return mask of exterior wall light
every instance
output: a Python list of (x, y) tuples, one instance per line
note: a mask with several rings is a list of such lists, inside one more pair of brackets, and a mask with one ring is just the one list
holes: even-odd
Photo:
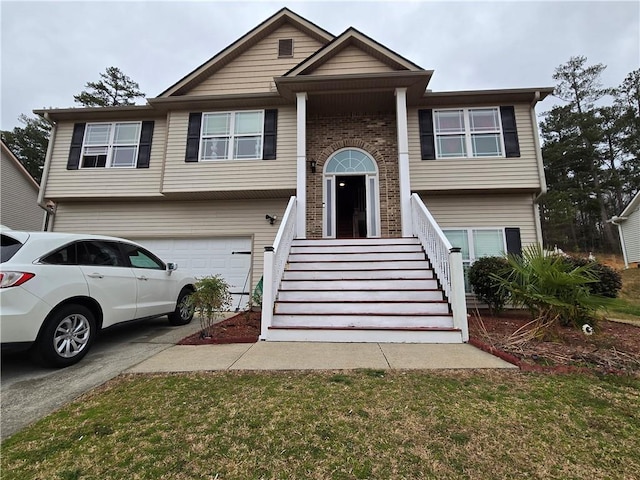
[(317, 165), (315, 160), (311, 160), (309, 163), (310, 167), (312, 173), (316, 173), (316, 165)]

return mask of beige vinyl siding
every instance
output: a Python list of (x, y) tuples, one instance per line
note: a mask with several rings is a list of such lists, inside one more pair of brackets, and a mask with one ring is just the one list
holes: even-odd
[[(60, 203), (52, 230), (60, 232), (78, 232), (109, 235), (127, 238), (181, 238), (232, 237), (249, 236), (253, 238), (252, 279), (252, 290), (263, 274), (264, 247), (272, 244), (278, 229), (289, 198), (273, 199), (218, 201), (165, 201), (128, 203), (120, 202), (102, 202)], [(265, 214), (276, 215), (279, 219), (274, 226), (265, 219)]]
[(423, 201), (442, 229), (455, 228), (474, 228), (511, 227), (520, 228), (521, 240), (523, 245), (537, 243), (536, 226), (532, 195), (524, 194), (462, 195), (447, 195), (437, 196), (425, 194), (420, 195)]
[(160, 196), (161, 177), (163, 168), (164, 149), (166, 132), (166, 118), (155, 119), (149, 168), (80, 168), (76, 170), (66, 170), (74, 125), (71, 121), (58, 124), (51, 161), (50, 171), (46, 186), (45, 197), (50, 199), (73, 198), (130, 197)]
[[(249, 93), (261, 93), (274, 91), (273, 77), (282, 75), (321, 48), (322, 44), (290, 25), (286, 24), (260, 41), (250, 49), (235, 59), (188, 92), (187, 95), (214, 95)], [(278, 40), (293, 38), (293, 58), (278, 58)]]
[(326, 62), (321, 65), (310, 74), (313, 75), (357, 74), (372, 73), (378, 73), (394, 71), (390, 66), (371, 56), (356, 46), (351, 45), (347, 47)]
[(44, 212), (37, 203), (38, 190), (30, 180), (21, 172), (12, 159), (6, 156), (3, 150), (1, 159), (0, 172), (0, 224), (15, 230), (38, 231), (43, 229)]
[(170, 116), (166, 163), (162, 193), (259, 190), (296, 189), (296, 114), (295, 107), (278, 107), (276, 160), (240, 160), (206, 161), (195, 163), (185, 163), (186, 142), (189, 112), (172, 112)]
[(622, 232), (625, 244), (625, 248), (628, 262), (631, 263), (636, 262), (640, 262), (640, 208), (634, 211), (629, 215), (627, 220), (621, 223)]
[(515, 112), (521, 156), (513, 158), (499, 158), (495, 157), (450, 159), (421, 160), (420, 142), (418, 122), (418, 108), (408, 109), (408, 127), (411, 189), (415, 191), (477, 189), (509, 189), (524, 188), (536, 191), (541, 188), (534, 139), (534, 132), (530, 115), (530, 106), (526, 104), (515, 105)]

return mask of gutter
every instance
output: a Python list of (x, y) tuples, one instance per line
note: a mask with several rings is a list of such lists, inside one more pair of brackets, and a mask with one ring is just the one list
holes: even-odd
[(53, 125), (49, 139), (41, 181), (37, 201), (38, 205), (46, 212), (43, 226), (43, 230), (47, 232), (52, 215), (55, 216), (57, 205), (52, 201), (45, 201), (45, 194), (51, 163), (52, 154), (57, 130), (57, 123), (53, 122), (47, 112), (43, 112), (40, 116), (53, 123)]
[(627, 220), (627, 217), (622, 217), (614, 216), (607, 221), (618, 227), (618, 231), (622, 250), (624, 263), (625, 265), (625, 269), (629, 268), (628, 260), (626, 252), (626, 247), (622, 230), (621, 224), (616, 222)]
[(533, 99), (529, 106), (531, 106), (530, 113), (534, 137), (534, 144), (536, 153), (536, 157), (538, 165), (538, 171), (541, 190), (534, 200), (537, 203), (543, 194), (547, 193), (546, 180), (540, 142), (537, 120), (535, 113), (535, 106), (541, 97), (540, 91), (536, 91)]

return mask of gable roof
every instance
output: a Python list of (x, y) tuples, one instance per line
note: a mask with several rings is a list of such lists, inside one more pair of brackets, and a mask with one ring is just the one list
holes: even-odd
[(405, 58), (354, 28), (350, 27), (344, 32), (315, 53), (303, 61), (284, 75), (284, 77), (291, 77), (301, 75), (307, 75), (332, 58), (349, 46), (353, 45), (375, 58), (389, 66), (395, 70), (412, 71), (425, 71), (421, 67)]
[(335, 37), (330, 33), (286, 8), (280, 10), (236, 41), (231, 44), (160, 94), (157, 98), (180, 95), (197, 85), (246, 51), (258, 42), (286, 23), (290, 24), (323, 44), (329, 43)]
[(634, 210), (640, 206), (640, 191), (638, 191), (638, 192), (628, 205), (616, 220), (617, 221), (622, 221), (627, 219), (623, 217), (628, 217)]
[(39, 185), (36, 181), (17, 158), (3, 141), (0, 140), (0, 149), (3, 158), (8, 158), (13, 165), (35, 190), (37, 192), (39, 189)]

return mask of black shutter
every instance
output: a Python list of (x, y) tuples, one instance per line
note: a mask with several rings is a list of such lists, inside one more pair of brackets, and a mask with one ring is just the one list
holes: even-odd
[(269, 110), (265, 110), (264, 115), (264, 126), (263, 149), (263, 160), (272, 160), (276, 159), (277, 122), (277, 117), (278, 109), (271, 109)]
[(508, 254), (521, 255), (522, 253), (522, 248), (520, 232), (520, 228), (505, 228), (505, 234)]
[(433, 122), (433, 113), (432, 109), (418, 110), (419, 120), (419, 132), (420, 136), (421, 158), (423, 160), (432, 160), (436, 158), (435, 151), (435, 146)]
[(501, 106), (500, 109), (502, 124), (505, 148), (505, 157), (520, 157), (520, 153), (514, 107), (512, 106)]
[(190, 113), (189, 118), (186, 147), (185, 162), (198, 162), (199, 157), (200, 132), (202, 115), (201, 111), (196, 113)]
[(76, 123), (74, 126), (71, 143), (67, 166), (67, 170), (74, 170), (79, 168), (80, 161), (82, 150), (83, 140), (86, 124), (84, 123)]
[(139, 147), (138, 154), (137, 164), (137, 168), (149, 168), (151, 147), (154, 125), (154, 121), (143, 121), (142, 123)]

